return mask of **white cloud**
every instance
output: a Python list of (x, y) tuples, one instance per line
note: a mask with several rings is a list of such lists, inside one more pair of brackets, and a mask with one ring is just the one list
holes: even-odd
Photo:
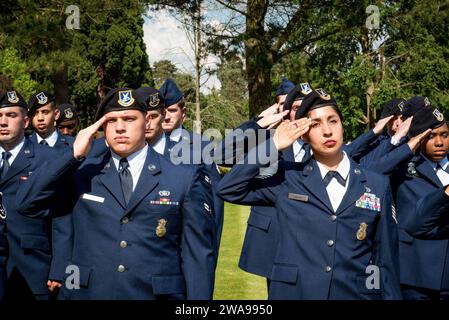
[[(144, 34), (144, 40), (149, 58), (150, 64), (160, 60), (167, 59), (173, 62), (181, 72), (194, 73), (194, 51), (189, 42), (189, 38), (181, 23), (166, 10), (149, 10), (143, 26)], [(214, 87), (218, 89), (222, 86), (215, 75), (210, 77), (201, 89), (203, 93), (207, 94)], [(216, 63), (220, 60), (216, 57), (211, 55), (206, 58), (206, 66), (215, 69)], [(206, 81), (207, 76), (202, 76), (202, 82)]]

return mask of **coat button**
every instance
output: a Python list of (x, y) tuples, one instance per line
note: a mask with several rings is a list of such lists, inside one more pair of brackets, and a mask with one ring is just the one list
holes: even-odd
[(328, 240), (327, 243), (328, 246), (331, 247), (334, 245), (334, 241), (332, 240)]
[(327, 272), (329, 272), (333, 269), (329, 266), (326, 266), (325, 271)]
[(122, 224), (127, 224), (129, 222), (129, 218), (128, 217), (124, 217), (121, 221)]
[(331, 215), (330, 219), (332, 220), (330, 221), (336, 221), (337, 217), (336, 215)]
[(121, 241), (120, 244), (121, 249), (122, 248), (126, 248), (128, 246), (127, 241)]
[(125, 271), (125, 266), (121, 265), (119, 265), (117, 269), (117, 271), (122, 273), (123, 272)]

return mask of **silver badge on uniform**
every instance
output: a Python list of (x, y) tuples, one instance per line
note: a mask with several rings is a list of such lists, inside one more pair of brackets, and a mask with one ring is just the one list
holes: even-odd
[(70, 109), (72, 108), (67, 108), (69, 109), (65, 109), (64, 112), (65, 116), (67, 119), (71, 119), (73, 116), (74, 115), (72, 110)]
[(307, 95), (312, 91), (311, 87), (309, 83), (302, 83), (300, 84), (301, 90), (301, 92), (305, 95)]
[(323, 100), (330, 100), (331, 98), (331, 97), (324, 89), (320, 88), (319, 88), (315, 90), (320, 96)]
[(170, 191), (165, 190), (161, 190), (160, 192), (159, 190), (159, 196), (163, 197), (167, 197), (170, 196)]
[(437, 109), (436, 108), (433, 112), (433, 114), (437, 120), (441, 122), (442, 121), (444, 120), (444, 117), (442, 113)]
[(124, 91), (119, 91), (119, 97), (118, 102), (121, 106), (126, 107), (131, 106), (134, 102), (135, 100), (132, 95), (132, 90), (122, 90)]
[(154, 93), (156, 94), (151, 94), (149, 97), (148, 104), (149, 102), (150, 107), (154, 107), (153, 108), (158, 106), (160, 101), (158, 93)]
[(15, 103), (19, 102), (19, 99), (15, 91), (9, 91), (8, 93), (7, 91), (8, 101), (11, 103)]
[(47, 103), (48, 99), (48, 98), (45, 94), (44, 92), (41, 92), (36, 95), (36, 99), (37, 98), (39, 104), (43, 105)]

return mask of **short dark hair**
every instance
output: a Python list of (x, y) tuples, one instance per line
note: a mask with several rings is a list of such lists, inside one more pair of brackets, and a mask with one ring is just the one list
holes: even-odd
[(310, 108), (309, 111), (309, 112), (315, 109), (328, 106), (335, 110), (339, 117), (342, 123), (343, 123), (343, 116), (340, 109), (336, 106), (332, 105), (320, 104), (321, 105), (316, 105)]
[(182, 109), (186, 107), (185, 99), (183, 98), (177, 103), (178, 105), (178, 106)]

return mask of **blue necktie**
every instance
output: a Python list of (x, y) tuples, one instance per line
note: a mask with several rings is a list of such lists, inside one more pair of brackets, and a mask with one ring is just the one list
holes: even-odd
[(125, 203), (128, 204), (132, 194), (133, 183), (132, 176), (128, 168), (129, 168), (129, 164), (126, 158), (122, 158), (120, 161), (119, 168), (119, 174), (122, 188), (125, 200)]
[(11, 158), (11, 153), (9, 152), (2, 152), (2, 163), (1, 174), (0, 176), (2, 180), (6, 175), (6, 174), (10, 167), (9, 160), (10, 156)]
[(326, 188), (331, 181), (333, 177), (334, 178), (343, 186), (345, 186), (346, 182), (346, 180), (336, 171), (328, 171), (323, 180), (324, 183)]

